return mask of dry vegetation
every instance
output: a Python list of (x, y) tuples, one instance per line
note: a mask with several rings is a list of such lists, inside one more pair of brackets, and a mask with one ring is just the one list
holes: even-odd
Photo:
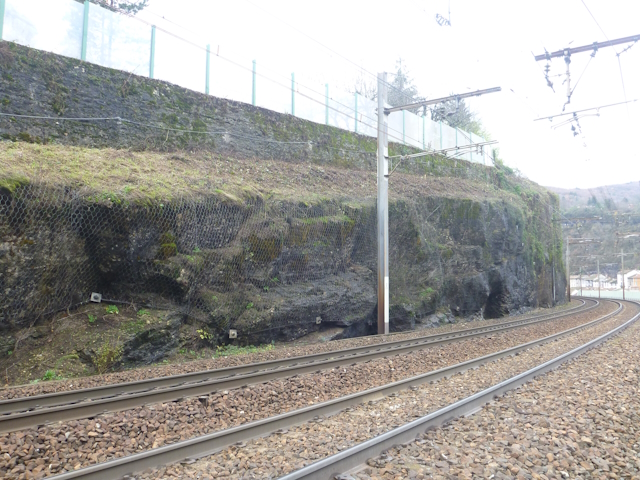
[[(0, 186), (24, 182), (33, 182), (77, 187), (89, 194), (106, 195), (129, 201), (167, 200), (183, 196), (218, 195), (233, 199), (237, 196), (273, 196), (284, 199), (309, 200), (327, 198), (356, 198), (364, 200), (376, 197), (376, 173), (371, 171), (353, 170), (330, 166), (256, 159), (242, 159), (225, 157), (208, 152), (180, 152), (176, 153), (134, 152), (128, 150), (100, 149), (54, 145), (40, 145), (18, 142), (0, 142)], [(477, 200), (505, 199), (510, 201), (519, 200), (519, 196), (497, 188), (489, 182), (448, 176), (418, 175), (395, 172), (390, 180), (390, 198), (411, 198), (418, 196), (462, 197)], [(537, 188), (534, 184), (524, 180), (530, 188)]]

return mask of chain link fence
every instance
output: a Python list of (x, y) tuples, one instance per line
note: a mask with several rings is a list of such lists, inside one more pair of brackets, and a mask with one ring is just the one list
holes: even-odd
[(373, 319), (375, 307), (375, 201), (321, 200), (313, 203), (269, 200), (251, 193), (242, 198), (222, 192), (214, 196), (192, 197), (183, 196), (166, 202), (130, 203), (106, 194), (96, 195), (79, 190), (27, 183), (0, 190), (0, 325), (20, 327), (27, 326), (48, 315), (88, 303), (93, 292), (101, 294), (103, 302), (177, 311), (206, 325), (213, 339), (226, 338), (232, 329), (246, 341), (262, 341), (275, 335), (296, 337), (324, 322), (345, 326)]

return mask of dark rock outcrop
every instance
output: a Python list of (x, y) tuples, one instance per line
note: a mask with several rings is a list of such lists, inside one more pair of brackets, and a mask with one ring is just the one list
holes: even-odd
[[(28, 325), (48, 311), (54, 311), (86, 302), (91, 292), (100, 292), (104, 298), (178, 311), (200, 322), (215, 342), (227, 342), (230, 329), (238, 330), (238, 342), (251, 343), (293, 339), (331, 325), (345, 328), (343, 336), (373, 333), (376, 321), (376, 267), (375, 206), (325, 200), (313, 205), (270, 201), (258, 197), (230, 200), (228, 194), (152, 205), (103, 204), (75, 193), (28, 185), (3, 194), (4, 213), (0, 216), (1, 250), (0, 326), (9, 330)], [(501, 317), (522, 307), (550, 303), (552, 265), (547, 256), (559, 253), (530, 232), (545, 227), (545, 223), (504, 201), (485, 202), (435, 197), (390, 202), (390, 319), (392, 331), (412, 329), (417, 324), (430, 324), (433, 313), (467, 316), (480, 313), (489, 318)], [(173, 349), (176, 335), (152, 331), (132, 347), (126, 361), (145, 362), (149, 352), (137, 356), (142, 348), (162, 352), (162, 343)], [(557, 292), (564, 292), (563, 280), (557, 277)], [(46, 214), (39, 208), (46, 203)]]

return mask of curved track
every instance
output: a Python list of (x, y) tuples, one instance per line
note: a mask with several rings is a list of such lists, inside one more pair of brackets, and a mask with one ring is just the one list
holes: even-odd
[[(366, 462), (370, 458), (393, 446), (414, 440), (418, 434), (424, 433), (428, 429), (438, 427), (457, 417), (471, 414), (493, 399), (508, 391), (518, 387), (538, 376), (550, 371), (610, 339), (623, 331), (640, 318), (640, 312), (631, 319), (601, 336), (588, 342), (583, 345), (507, 380), (402, 426), (364, 442), (284, 476), (279, 480), (326, 480), (336, 478), (336, 473), (346, 472), (352, 470)], [(630, 302), (629, 303), (640, 304), (640, 302)]]
[(587, 299), (579, 306), (558, 314), (547, 314), (481, 327), (446, 333), (334, 351), (311, 355), (237, 366), (220, 369), (152, 379), (8, 400), (0, 402), (0, 433), (19, 430), (49, 423), (90, 417), (104, 413), (129, 409), (147, 404), (174, 401), (181, 399), (273, 380), (372, 360), (377, 358), (400, 354), (495, 333), (499, 333), (589, 311), (601, 304), (597, 300)]
[[(225, 430), (84, 468), (53, 477), (58, 480), (78, 479), (114, 479), (133, 472), (160, 465), (206, 455), (221, 448), (313, 419), (321, 415), (331, 415), (347, 407), (385, 396), (399, 390), (455, 374), (504, 357), (514, 355), (521, 351), (556, 340), (597, 324), (618, 314), (624, 309), (621, 302), (612, 301), (619, 306), (615, 311), (590, 322), (553, 335), (466, 362), (333, 400)], [(332, 478), (332, 473), (348, 471), (390, 444), (402, 442), (408, 436), (415, 436), (416, 429), (424, 430), (427, 426), (443, 422), (454, 417), (471, 411), (497, 395), (557, 366), (561, 363), (604, 341), (619, 332), (638, 318), (639, 313), (630, 320), (599, 338), (536, 368), (418, 420), (330, 457), (284, 477), (291, 480), (295, 478)]]

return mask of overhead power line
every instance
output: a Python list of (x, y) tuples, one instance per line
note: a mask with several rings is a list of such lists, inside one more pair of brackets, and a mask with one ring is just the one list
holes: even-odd
[[(268, 143), (299, 145), (303, 145), (318, 144), (318, 142), (308, 141), (284, 141), (274, 140), (262, 137), (235, 133), (228, 130), (213, 131), (185, 129), (156, 125), (135, 121), (120, 117), (64, 117), (50, 116), (28, 115), (0, 112), (0, 116), (42, 120), (68, 121), (89, 122), (114, 121), (166, 131), (195, 134), (208, 135), (227, 135), (239, 138), (243, 138)], [(332, 147), (322, 144), (323, 147), (349, 151), (371, 155), (373, 153), (362, 150), (351, 149), (342, 147)]]
[[(378, 78), (377, 75), (369, 71), (360, 65), (328, 46), (291, 24), (280, 18), (268, 10), (256, 4), (249, 0), (244, 0), (254, 7), (261, 10), (274, 18), (280, 22), (286, 25), (312, 41), (356, 67), (376, 79)], [(387, 87), (399, 93), (409, 100), (413, 100), (414, 99), (390, 83), (386, 82)]]
[[(260, 142), (277, 144), (298, 145), (303, 146), (316, 145), (322, 148), (345, 151), (368, 155), (375, 155), (375, 153), (356, 149), (352, 149), (345, 147), (334, 147), (326, 145), (324, 142), (316, 142), (308, 140), (286, 141), (274, 140), (262, 137), (236, 133), (229, 130), (221, 130), (217, 131), (185, 129), (140, 122), (120, 117), (64, 117), (40, 115), (31, 115), (0, 112), (0, 116), (39, 120), (91, 122), (113, 121), (155, 129), (168, 132), (174, 132), (215, 136), (216, 135), (228, 135), (232, 137), (248, 139)], [(405, 156), (406, 158), (410, 158), (428, 155), (441, 154), (446, 155), (447, 151), (457, 150), (497, 143), (494, 141), (439, 150), (427, 151)]]
[(606, 34), (593, 14), (586, 4), (584, 0), (580, 0), (600, 30), (603, 34), (606, 39), (609, 40), (608, 36)]
[[(331, 100), (337, 105), (344, 108), (353, 114), (346, 113), (331, 106), (327, 107), (331, 110), (372, 129), (376, 130), (377, 117), (374, 118), (360, 112), (357, 119), (355, 107), (337, 101), (332, 98)], [(195, 42), (160, 27), (156, 27), (156, 29), (207, 53), (207, 48)], [(418, 139), (416, 139), (399, 130), (390, 128), (397, 135), (389, 135), (389, 137), (400, 143), (406, 143), (406, 140), (410, 140), (418, 144), (422, 142)], [(245, 65), (223, 55), (222, 56), (219, 51), (214, 54), (219, 58), (241, 69), (253, 74), (253, 69)], [(291, 89), (289, 83), (282, 83), (275, 79), (258, 71), (254, 73), (259, 77), (263, 78), (285, 89)], [(129, 12), (121, 10), (116, 10), (120, 13), (149, 26), (153, 26), (150, 22), (133, 15)], [(304, 97), (326, 108), (326, 106), (324, 102), (296, 90), (296, 94)], [(324, 98), (325, 94), (314, 89), (297, 81), (296, 84), (318, 95), (319, 97)], [(360, 66), (335, 51), (334, 53), (340, 56), (351, 63), (361, 68)], [(267, 67), (267, 69), (273, 72), (289, 81), (289, 78)], [(165, 20), (181, 28), (187, 29), (163, 17)], [(374, 124), (364, 122), (362, 118), (370, 119)], [(387, 83), (387, 87), (397, 90), (393, 85)], [(414, 100), (399, 90), (407, 99)], [(372, 74), (363, 68), (361, 69), (369, 74)], [(313, 39), (316, 43), (322, 44)], [(153, 13), (155, 15), (160, 17), (160, 15)], [(303, 31), (302, 34), (306, 35)]]
[(576, 115), (576, 114), (588, 111), (595, 110), (599, 111), (601, 109), (619, 105), (626, 104), (638, 101), (638, 99), (631, 100), (606, 105), (584, 109), (571, 112), (567, 112), (554, 115), (541, 117), (533, 120), (535, 121), (544, 120), (552, 120), (553, 118), (570, 115)]
[[(618, 63), (622, 86), (624, 99), (627, 100), (626, 90), (623, 73), (621, 65), (620, 55), (628, 50), (633, 47), (638, 40), (636, 39), (633, 43), (625, 48), (619, 52), (616, 49), (616, 55)], [(585, 0), (581, 0), (584, 6), (600, 30), (606, 39), (609, 40), (607, 35), (591, 11), (586, 4)], [(627, 105), (627, 113), (629, 116), (629, 110)]]

